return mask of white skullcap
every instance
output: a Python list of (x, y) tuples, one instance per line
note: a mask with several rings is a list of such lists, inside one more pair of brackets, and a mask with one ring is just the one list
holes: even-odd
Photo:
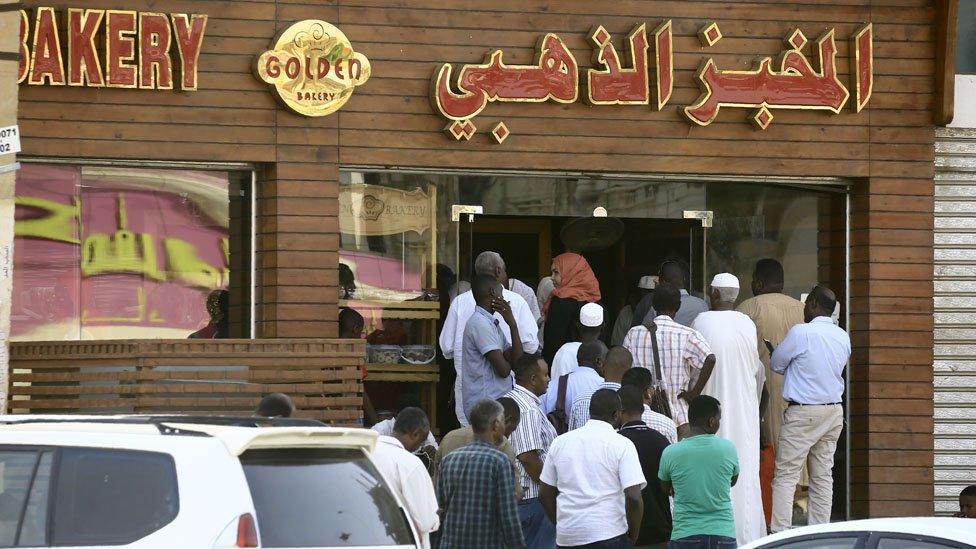
[(658, 277), (654, 276), (647, 275), (641, 277), (638, 284), (639, 289), (651, 290), (655, 289)]
[(715, 275), (711, 283), (711, 287), (716, 288), (732, 288), (739, 289), (740, 287), (739, 281), (737, 277), (729, 273), (720, 273)]
[(580, 309), (580, 321), (583, 326), (590, 327), (598, 327), (603, 324), (604, 316), (604, 312), (602, 307), (595, 303), (587, 303)]

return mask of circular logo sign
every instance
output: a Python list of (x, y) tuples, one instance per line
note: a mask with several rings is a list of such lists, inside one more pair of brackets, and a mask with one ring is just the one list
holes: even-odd
[(338, 28), (322, 20), (306, 20), (293, 24), (277, 38), (272, 50), (265, 52), (258, 57), (255, 69), (260, 79), (274, 86), (282, 102), (290, 109), (299, 114), (307, 116), (323, 116), (335, 112), (347, 102), (356, 87), (366, 82), (370, 77), (371, 69), (368, 59), (362, 54), (354, 51), (350, 42)]

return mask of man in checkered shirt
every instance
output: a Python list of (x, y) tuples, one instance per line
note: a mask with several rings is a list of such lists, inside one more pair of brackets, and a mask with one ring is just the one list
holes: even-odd
[(620, 346), (611, 348), (603, 365), (605, 381), (595, 389), (576, 396), (572, 404), (571, 413), (569, 420), (569, 431), (583, 426), (590, 419), (589, 408), (593, 394), (600, 389), (609, 389), (615, 391), (620, 390), (622, 377), (631, 368), (633, 360), (632, 356), (628, 350)]
[[(654, 320), (657, 327), (656, 339), (658, 344), (663, 384), (668, 397), (674, 421), (678, 426), (679, 438), (684, 438), (689, 431), (688, 418), (688, 407), (690, 402), (700, 395), (714, 368), (715, 358), (708, 344), (699, 332), (675, 322), (673, 318), (681, 304), (681, 294), (675, 286), (669, 283), (662, 283), (655, 288), (653, 306), (658, 315)], [(624, 346), (633, 354), (635, 367), (642, 367), (655, 372), (652, 342), (648, 328), (642, 325), (631, 328), (624, 340)]]
[(525, 549), (525, 544), (513, 493), (514, 476), (508, 458), (496, 448), (504, 438), (505, 424), (503, 407), (497, 401), (486, 399), (474, 403), (469, 416), (475, 439), (471, 444), (447, 455), (442, 462), (437, 481), (437, 498), (440, 506), (441, 524), (440, 549)]

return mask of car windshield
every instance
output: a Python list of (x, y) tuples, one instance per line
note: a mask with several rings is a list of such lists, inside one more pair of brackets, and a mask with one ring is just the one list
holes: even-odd
[(247, 479), (257, 515), (258, 528), (262, 547), (340, 547), (413, 545), (413, 537), (405, 516), (381, 476), (362, 451), (347, 449), (271, 449), (247, 451), (240, 458)]

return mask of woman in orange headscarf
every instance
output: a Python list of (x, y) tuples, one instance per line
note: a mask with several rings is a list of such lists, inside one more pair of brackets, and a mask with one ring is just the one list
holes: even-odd
[(555, 287), (544, 307), (543, 315), (546, 320), (543, 339), (544, 343), (543, 356), (548, 363), (552, 364), (553, 358), (560, 347), (566, 342), (579, 340), (577, 327), (580, 310), (585, 303), (598, 302), (601, 298), (599, 283), (586, 259), (577, 253), (566, 252), (554, 258), (552, 264), (552, 277)]

